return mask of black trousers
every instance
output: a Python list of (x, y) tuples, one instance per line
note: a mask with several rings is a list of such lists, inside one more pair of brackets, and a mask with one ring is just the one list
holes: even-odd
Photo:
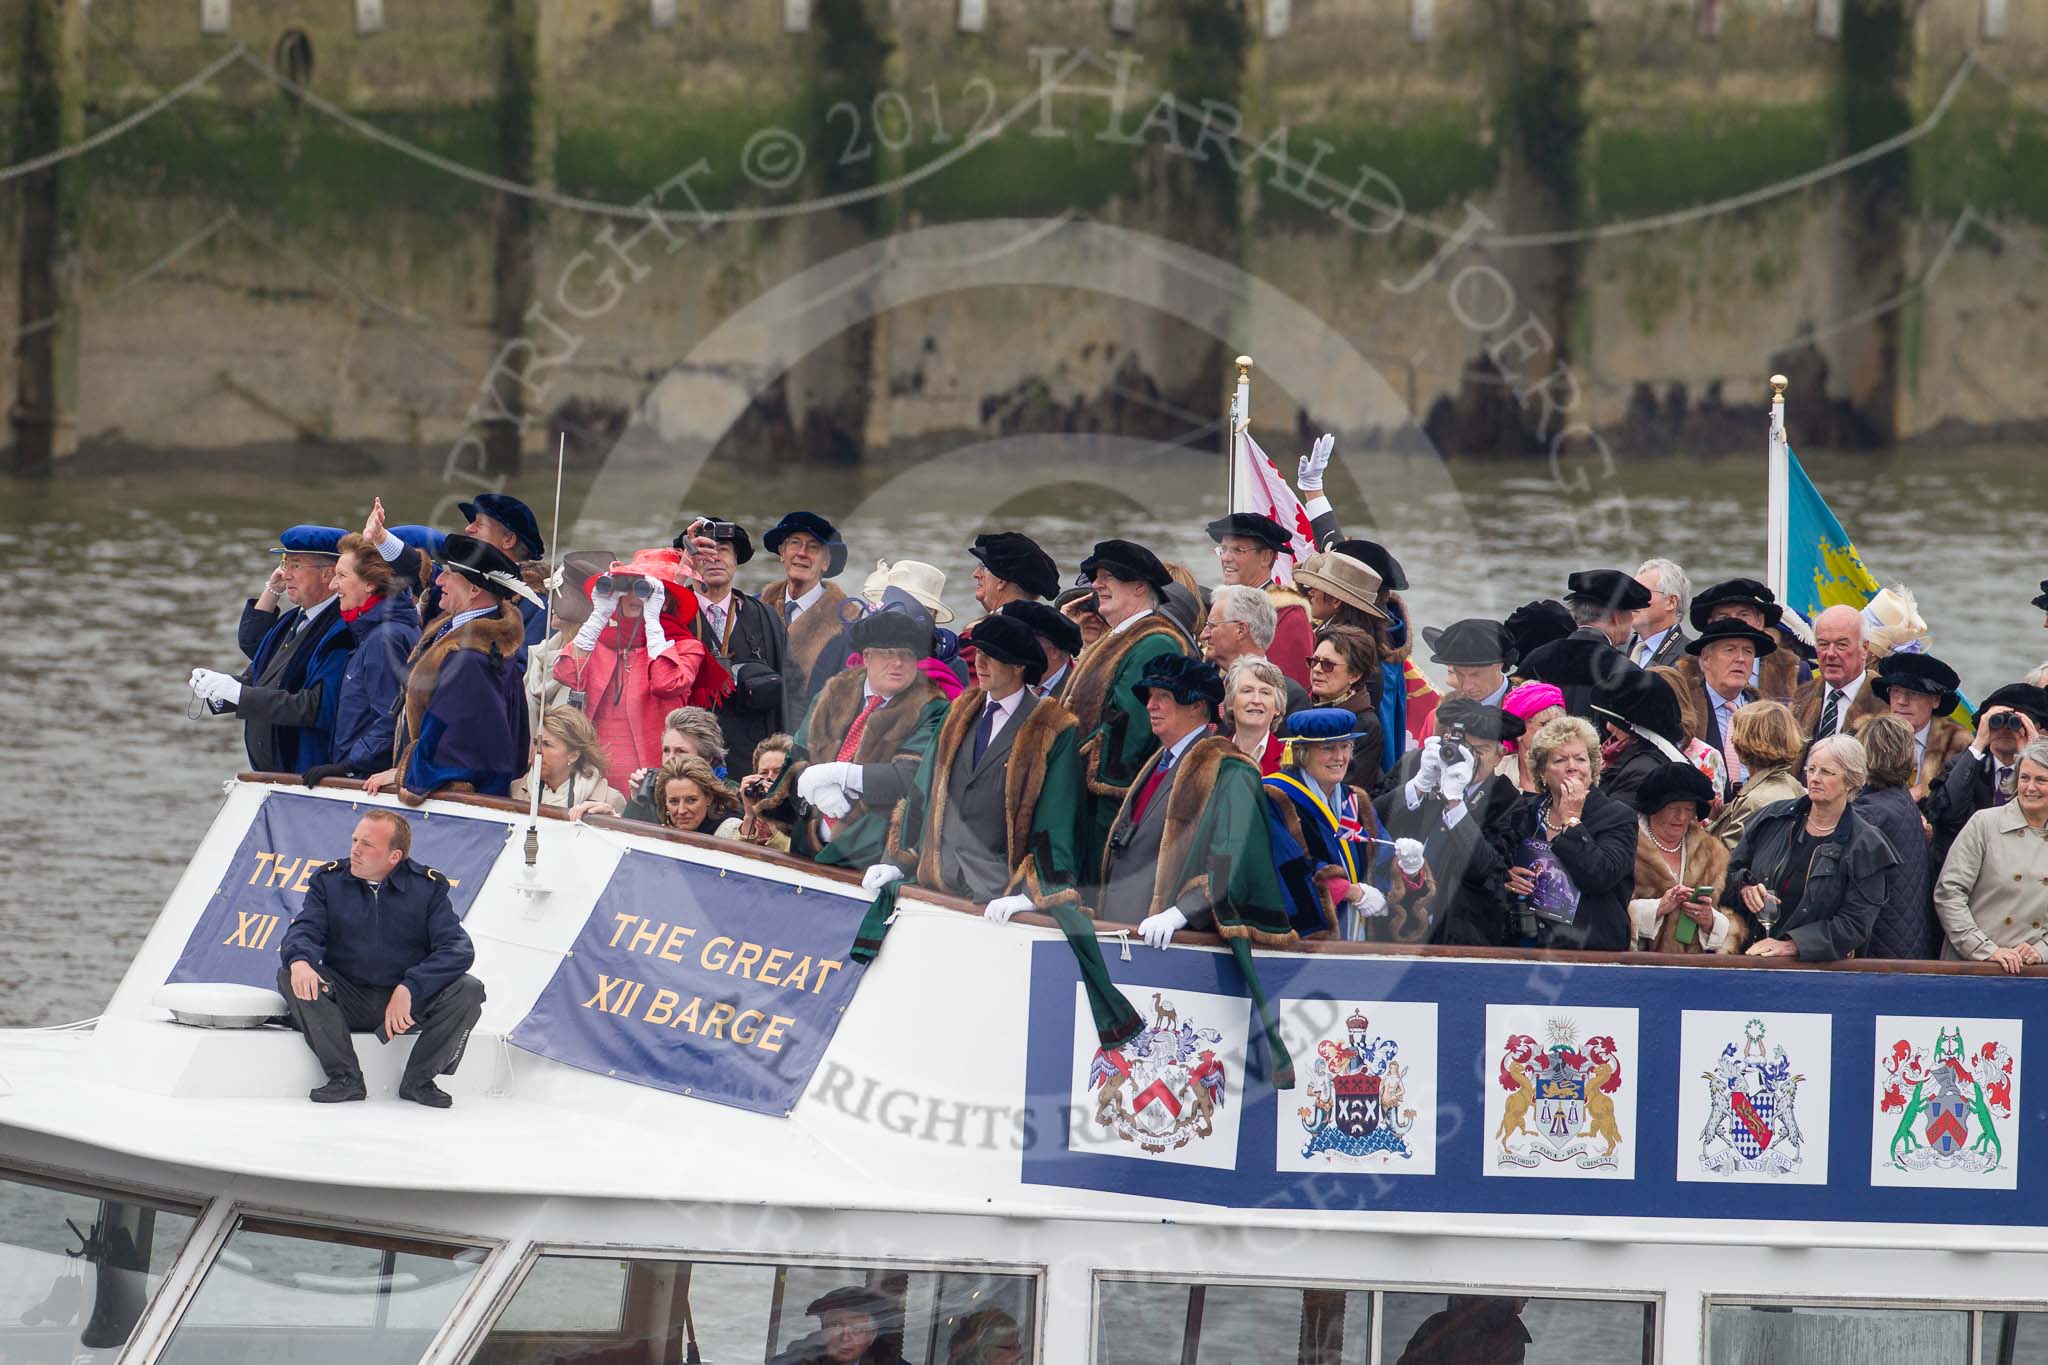
[[(311, 1001), (300, 1000), (291, 990), (289, 965), (280, 969), (277, 987), (286, 1000), (294, 1026), (302, 1033), (329, 1080), (361, 1080), (360, 1065), (349, 1034), (356, 1031), (373, 1032), (384, 1043), (383, 1018), (394, 988), (355, 983), (324, 966), (317, 969), (328, 985)], [(466, 974), (421, 1004), (414, 1002), (414, 1026), (407, 1032), (418, 1036), (403, 1076), (401, 1086), (410, 1087), (456, 1071), (469, 1035), (479, 1019), (486, 992), (479, 979)]]

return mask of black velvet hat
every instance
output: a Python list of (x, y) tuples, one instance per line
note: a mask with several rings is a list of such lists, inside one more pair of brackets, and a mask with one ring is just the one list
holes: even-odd
[(1763, 612), (1766, 627), (1775, 626), (1782, 617), (1784, 609), (1777, 601), (1773, 591), (1758, 581), (1744, 578), (1735, 578), (1712, 585), (1694, 597), (1689, 608), (1689, 620), (1695, 631), (1706, 629), (1712, 608), (1729, 603), (1739, 603), (1752, 606)]
[(794, 511), (784, 515), (763, 537), (763, 545), (770, 554), (778, 554), (781, 544), (791, 533), (802, 532), (812, 535), (826, 547), (829, 561), (823, 577), (834, 578), (844, 571), (847, 559), (847, 549), (836, 528), (822, 516), (810, 511)]
[(1481, 618), (1465, 618), (1443, 628), (1425, 627), (1420, 634), (1431, 650), (1431, 662), (1462, 666), (1482, 666), (1495, 663), (1511, 666), (1519, 657), (1503, 623)]
[(1035, 598), (1051, 598), (1059, 592), (1059, 577), (1055, 561), (1032, 539), (1015, 531), (978, 535), (968, 552), (996, 577), (1015, 584)]
[(466, 519), (472, 520), (480, 514), (498, 522), (522, 541), (527, 548), (529, 558), (538, 559), (544, 557), (545, 548), (534, 513), (522, 500), (508, 494), (485, 491), (472, 500), (458, 503), (458, 509)]
[(1778, 641), (1771, 633), (1755, 630), (1745, 622), (1731, 617), (1723, 617), (1711, 622), (1684, 645), (1684, 652), (1697, 658), (1707, 646), (1719, 641), (1730, 639), (1746, 640), (1755, 647), (1757, 657), (1761, 658), (1774, 652), (1778, 647)]
[(473, 583), (501, 599), (530, 594), (522, 594), (517, 563), (494, 545), (462, 533), (451, 533), (446, 538), (439, 562), (445, 567), (456, 570)]
[(1405, 591), (1410, 585), (1400, 564), (1390, 551), (1378, 543), (1362, 539), (1338, 540), (1324, 548), (1363, 562), (1379, 575), (1383, 589), (1390, 591)]
[(975, 650), (1001, 662), (1024, 668), (1024, 682), (1034, 685), (1041, 681), (1047, 668), (1047, 661), (1038, 637), (1029, 625), (1012, 617), (992, 613), (975, 623), (971, 632), (971, 642)]
[(1157, 657), (1148, 662), (1132, 690), (1142, 704), (1154, 688), (1162, 689), (1182, 704), (1208, 703), (1212, 710), (1220, 707), (1224, 696), (1224, 685), (1220, 673), (1213, 664), (1194, 656), (1170, 654)]
[[(730, 543), (734, 546), (736, 565), (746, 565), (754, 555), (754, 547), (744, 527), (734, 523), (727, 522), (735, 531)], [(672, 547), (681, 550), (687, 555), (693, 553), (693, 548), (689, 543), (689, 531), (687, 526), (672, 539)], [(710, 522), (724, 521), (714, 514), (701, 514), (703, 520)]]
[(2012, 683), (2000, 687), (1984, 698), (1977, 706), (1978, 715), (1982, 715), (1989, 707), (2004, 706), (2026, 714), (2039, 727), (2048, 726), (2048, 689), (2025, 683)]
[(1504, 630), (1522, 665), (1518, 672), (1528, 676), (1528, 661), (1533, 652), (1544, 645), (1564, 639), (1573, 633), (1576, 624), (1565, 606), (1551, 598), (1528, 602), (1511, 613), (1504, 624)]
[(1648, 775), (1638, 789), (1635, 800), (1636, 809), (1646, 817), (1675, 802), (1691, 801), (1699, 819), (1704, 820), (1710, 817), (1714, 798), (1713, 786), (1707, 776), (1689, 762), (1669, 762)]
[(1646, 730), (1662, 737), (1675, 748), (1683, 745), (1686, 739), (1680, 701), (1675, 691), (1663, 678), (1629, 664), (1626, 671), (1615, 674), (1607, 682), (1595, 685), (1591, 706), (1597, 716)]
[(875, 648), (908, 650), (921, 659), (934, 653), (934, 629), (928, 617), (922, 617), (906, 610), (878, 609), (861, 618), (848, 629), (849, 648), (857, 652)]
[(1057, 608), (1040, 602), (1013, 602), (1005, 603), (998, 614), (1024, 623), (1042, 640), (1069, 656), (1078, 655), (1084, 646), (1079, 626)]
[(1208, 523), (1206, 529), (1212, 540), (1220, 543), (1227, 535), (1253, 540), (1276, 552), (1287, 550), (1292, 542), (1288, 532), (1277, 521), (1260, 513), (1248, 512), (1234, 512)]
[(1112, 539), (1096, 543), (1092, 554), (1081, 562), (1079, 585), (1084, 586), (1092, 581), (1097, 571), (1101, 570), (1122, 581), (1146, 584), (1156, 589), (1163, 589), (1173, 581), (1163, 563), (1147, 548), (1126, 540)]
[(1651, 594), (1632, 576), (1616, 569), (1596, 569), (1570, 574), (1565, 602), (1578, 601), (1592, 603), (1609, 610), (1632, 611), (1649, 607)]
[(1959, 704), (1960, 678), (1954, 669), (1934, 656), (1922, 653), (1893, 653), (1880, 660), (1870, 686), (1876, 696), (1888, 699), (1893, 687), (1937, 697), (1935, 713), (1944, 716)]

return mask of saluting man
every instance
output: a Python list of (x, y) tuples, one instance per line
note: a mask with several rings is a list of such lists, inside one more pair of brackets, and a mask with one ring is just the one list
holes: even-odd
[(328, 862), (310, 878), (302, 909), (281, 941), (278, 989), (328, 1079), (308, 1095), (318, 1104), (362, 1100), (368, 1092), (349, 1033), (373, 1029), (381, 1043), (415, 1031), (419, 1036), (401, 1078), (398, 1096), (429, 1107), (448, 1108), (453, 1100), (433, 1082), (455, 1071), (486, 996), (481, 981), (467, 973), (475, 958), (472, 942), (453, 911), (446, 877), (410, 859), (411, 826), (397, 813), (375, 809), (364, 814), (353, 831), (348, 859)]
[(365, 790), (374, 793), (396, 785), (401, 799), (416, 805), (443, 786), (502, 797), (528, 765), (529, 734), (524, 682), (524, 624), (513, 598), (531, 594), (510, 558), (492, 545), (460, 533), (447, 536), (437, 579), (445, 614), (422, 631), (411, 660), (394, 742), (395, 766), (366, 780)]
[(1059, 698), (1077, 719), (1087, 796), (1082, 827), (1083, 866), (1091, 873), (1099, 866), (1110, 828), (1137, 772), (1158, 748), (1142, 697), (1134, 690), (1148, 665), (1159, 658), (1187, 656), (1195, 652), (1191, 639), (1160, 607), (1171, 576), (1153, 552), (1127, 540), (1100, 541), (1080, 566), (1082, 582), (1091, 586), (1108, 632), (1082, 651)]
[[(551, 569), (544, 559), (545, 545), (532, 509), (516, 496), (488, 491), (458, 505), (458, 511), (468, 520), (461, 534), (494, 547), (514, 563), (514, 575), (531, 590), (518, 601), (524, 644), (539, 645), (548, 635), (546, 602), (542, 595)], [(388, 563), (397, 561), (410, 543), (387, 525), (381, 498), (375, 500), (362, 532)]]
[(1270, 597), (1278, 618), (1275, 633), (1265, 655), (1284, 675), (1304, 689), (1309, 685), (1308, 660), (1315, 643), (1307, 599), (1274, 579), (1277, 556), (1292, 544), (1289, 534), (1276, 520), (1259, 513), (1235, 512), (1209, 523), (1206, 529), (1216, 543), (1223, 584), (1257, 587)]
[[(285, 531), (273, 553), (281, 557), (260, 595), (244, 605), (237, 641), (251, 663), (239, 676), (195, 668), (188, 683), (194, 693), (215, 714), (237, 713), (244, 722), (246, 748), (253, 771), (303, 773), (330, 762), (342, 683), (356, 640), (342, 617), (333, 578), (343, 532), (338, 528), (299, 524)], [(281, 612), (280, 597), (293, 604)]]
[(977, 623), (974, 667), (977, 683), (953, 702), (932, 751), (918, 766), (913, 791), (892, 816), (884, 861), (869, 868), (862, 885), (871, 893), (911, 872), (919, 885), (985, 903), (987, 917), (1001, 923), (1020, 910), (1076, 903), (1079, 866), (1075, 840), (1081, 783), (1074, 719), (1059, 702), (1038, 697), (1031, 687), (1044, 672), (1044, 652), (1028, 625), (997, 613)]

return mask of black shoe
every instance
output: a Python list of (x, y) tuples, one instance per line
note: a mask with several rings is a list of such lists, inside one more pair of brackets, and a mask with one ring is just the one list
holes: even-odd
[(452, 1097), (429, 1080), (410, 1085), (401, 1085), (398, 1091), (399, 1098), (430, 1107), (444, 1109), (452, 1106)]
[(363, 1080), (359, 1077), (330, 1079), (327, 1083), (309, 1092), (309, 1098), (316, 1103), (335, 1103), (366, 1100), (367, 1091)]

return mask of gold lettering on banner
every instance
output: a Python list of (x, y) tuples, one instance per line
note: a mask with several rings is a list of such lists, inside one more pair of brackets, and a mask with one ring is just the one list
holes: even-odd
[(236, 946), (259, 950), (266, 946), (279, 921), (279, 916), (257, 912), (236, 911), (238, 925), (233, 934), (223, 942), (223, 946)]
[(722, 935), (713, 938), (705, 944), (700, 956), (700, 963), (706, 969), (716, 971), (724, 971), (727, 967), (730, 957), (729, 951), (734, 943), (734, 939)]
[(793, 990), (801, 990), (808, 989), (808, 977), (812, 967), (813, 958), (806, 954), (791, 969), (783, 979), (781, 984), (786, 988)]
[(315, 858), (309, 857), (303, 861), (303, 871), (295, 884), (290, 888), (293, 892), (303, 895), (310, 889), (310, 879), (324, 864)]
[(762, 1030), (757, 1046), (766, 1051), (779, 1052), (782, 1046), (782, 1036), (786, 1029), (796, 1021), (791, 1016), (774, 1015), (765, 1029)]
[[(635, 929), (627, 945), (628, 951), (651, 954), (660, 941), (662, 931), (669, 927), (665, 924), (656, 925), (649, 921), (643, 919), (639, 922), (642, 927)], [(644, 942), (647, 946), (642, 948)]]
[(679, 963), (684, 961), (683, 954), (673, 950), (682, 946), (688, 938), (695, 936), (696, 928), (677, 924), (672, 930), (656, 955), (666, 960)]
[(734, 974), (753, 980), (752, 967), (759, 962), (764, 952), (763, 946), (752, 942), (743, 942), (734, 954), (731, 970)]
[(600, 973), (596, 994), (581, 1004), (585, 1009), (595, 1008), (605, 1012), (613, 1012), (614, 1006), (610, 998), (613, 991), (631, 984), (626, 978), (613, 978)]
[(679, 993), (666, 988), (660, 988), (642, 1018), (644, 1022), (659, 1025), (667, 1025), (673, 1016), (675, 1007), (680, 1001)]
[(693, 996), (687, 1006), (675, 1016), (669, 1027), (686, 1028), (689, 1032), (696, 1033), (698, 1025), (701, 1001), (700, 997)]
[(615, 913), (616, 927), (608, 946), (616, 948), (627, 927), (638, 922), (638, 916), (623, 912)]
[(287, 860), (281, 855), (275, 855), (270, 875), (266, 884), (271, 889), (289, 886), (298, 873), (303, 861), (299, 859)]
[(755, 979), (762, 984), (772, 986), (783, 984), (780, 978), (781, 971), (792, 955), (788, 949), (777, 948), (769, 951)]
[(247, 884), (255, 885), (264, 874), (266, 864), (274, 862), (277, 856), (274, 852), (258, 852), (255, 856), (255, 866)]
[(720, 1002), (714, 1003), (706, 1015), (702, 1031), (704, 1036), (725, 1039), (724, 1029), (726, 1024), (734, 1015), (736, 1009), (731, 1003)]

